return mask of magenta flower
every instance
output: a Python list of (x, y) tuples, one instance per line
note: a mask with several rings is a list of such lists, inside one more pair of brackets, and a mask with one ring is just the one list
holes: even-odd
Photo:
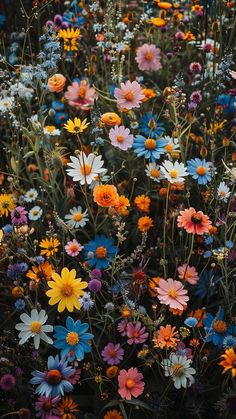
[(123, 108), (129, 110), (135, 108), (139, 108), (141, 103), (145, 96), (143, 92), (143, 90), (140, 84), (136, 81), (130, 82), (129, 80), (125, 83), (121, 83), (121, 84), (120, 88), (116, 88), (114, 92), (114, 95), (117, 100), (117, 105), (121, 108)]
[(162, 68), (162, 65), (160, 59), (160, 54), (161, 52), (159, 48), (158, 48), (153, 44), (146, 44), (145, 42), (145, 44), (138, 48), (135, 60), (137, 61), (139, 69), (142, 71), (156, 71)]
[(41, 417), (41, 419), (51, 419), (52, 415), (56, 414), (57, 412), (57, 404), (58, 404), (60, 400), (60, 396), (59, 396), (53, 398), (42, 396), (40, 396), (38, 400), (35, 403), (36, 417)]
[(27, 224), (28, 222), (27, 216), (28, 212), (26, 211), (24, 207), (20, 206), (19, 206), (12, 210), (11, 215), (12, 224), (15, 225)]
[(98, 96), (94, 88), (90, 87), (89, 83), (85, 80), (81, 80), (80, 83), (76, 82), (73, 82), (71, 86), (68, 87), (64, 97), (69, 101), (69, 105), (77, 107), (84, 110), (89, 110), (92, 105), (93, 107), (94, 101)]
[(129, 129), (124, 127), (125, 126), (114, 126), (116, 127), (110, 129), (109, 133), (109, 137), (113, 146), (116, 147), (120, 148), (122, 150), (126, 150), (132, 147), (132, 146), (134, 139), (133, 135), (131, 134)]
[(143, 374), (138, 372), (137, 368), (136, 368), (131, 367), (128, 371), (124, 370), (124, 369), (120, 371), (118, 378), (119, 387), (118, 392), (122, 398), (126, 399), (127, 400), (131, 400), (131, 396), (136, 398), (142, 394), (144, 390), (144, 382), (142, 381), (143, 377)]
[(5, 374), (1, 377), (0, 382), (0, 386), (1, 390), (5, 391), (9, 391), (13, 389), (16, 383), (16, 381), (15, 377), (11, 374)]
[(125, 320), (121, 320), (118, 324), (117, 328), (119, 332), (121, 335), (122, 336), (127, 336), (127, 322)]
[(107, 362), (108, 365), (118, 365), (123, 359), (124, 351), (119, 343), (115, 345), (111, 342), (107, 344), (102, 351), (102, 356), (104, 361)]
[(128, 344), (131, 344), (136, 343), (134, 344), (144, 343), (147, 339), (149, 334), (146, 331), (146, 327), (144, 326), (142, 326), (141, 322), (137, 322), (136, 324), (129, 322), (127, 325), (127, 330)]

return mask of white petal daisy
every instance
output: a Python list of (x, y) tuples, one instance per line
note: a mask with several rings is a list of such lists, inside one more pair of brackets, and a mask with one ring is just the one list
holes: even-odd
[(187, 169), (184, 165), (183, 163), (180, 163), (176, 161), (173, 164), (171, 161), (165, 160), (160, 168), (161, 171), (164, 176), (164, 178), (168, 180), (171, 184), (175, 183), (180, 182), (180, 183), (185, 181), (185, 176), (188, 176)]
[(48, 317), (45, 310), (41, 310), (39, 313), (36, 309), (33, 309), (30, 316), (25, 313), (21, 314), (20, 318), (23, 323), (16, 324), (15, 328), (20, 331), (19, 336), (20, 339), (19, 344), (22, 345), (29, 339), (33, 336), (34, 342), (34, 346), (36, 350), (39, 348), (40, 340), (41, 339), (47, 343), (52, 345), (53, 340), (47, 336), (45, 332), (53, 332), (53, 326), (49, 325), (45, 325), (46, 321), (47, 321)]
[(73, 177), (73, 181), (79, 181), (82, 185), (87, 184), (91, 184), (99, 175), (104, 173), (107, 169), (102, 168), (104, 162), (101, 155), (97, 156), (91, 152), (88, 156), (83, 152), (81, 152), (78, 158), (71, 156), (70, 158), (72, 162), (67, 165), (71, 168), (66, 170), (69, 176)]

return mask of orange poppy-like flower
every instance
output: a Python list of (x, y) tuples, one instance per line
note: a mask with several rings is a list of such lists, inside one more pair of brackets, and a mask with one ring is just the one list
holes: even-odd
[(225, 350), (225, 354), (221, 355), (222, 359), (223, 358), (225, 359), (218, 364), (224, 367), (223, 374), (227, 372), (229, 370), (231, 370), (232, 378), (235, 378), (236, 376), (236, 354), (233, 348), (230, 348)]
[(171, 3), (167, 2), (161, 2), (157, 0), (153, 0), (155, 1), (156, 4), (157, 2), (157, 6), (163, 9), (170, 9), (172, 7)]
[(93, 196), (94, 200), (99, 206), (104, 207), (112, 207), (119, 203), (119, 196), (116, 187), (113, 185), (98, 185), (94, 187)]
[(113, 112), (107, 112), (102, 115), (101, 120), (103, 123), (109, 126), (121, 125), (121, 119), (118, 114), (117, 114)]
[(50, 79), (49, 77), (48, 83), (48, 87), (50, 91), (50, 92), (54, 92), (58, 93), (62, 91), (64, 87), (66, 82), (66, 78), (61, 74), (57, 73), (59, 74), (54, 74)]
[(165, 348), (169, 349), (170, 348), (176, 348), (177, 342), (180, 340), (175, 336), (179, 333), (176, 331), (176, 327), (171, 327), (171, 325), (166, 325), (165, 327), (161, 325), (159, 330), (154, 332), (153, 338), (154, 346), (162, 349)]
[(139, 231), (144, 232), (145, 232), (149, 231), (152, 226), (153, 228), (154, 223), (152, 218), (148, 216), (143, 216), (138, 219), (138, 227)]
[(114, 365), (109, 367), (106, 370), (106, 376), (110, 379), (115, 378), (117, 375), (119, 370), (117, 366)]
[(52, 274), (53, 270), (53, 266), (47, 261), (37, 266), (33, 266), (30, 268), (32, 269), (27, 272), (26, 276), (31, 279), (37, 283), (44, 279), (47, 281), (51, 279)]
[(136, 196), (136, 197), (134, 201), (135, 206), (140, 210), (143, 212), (147, 212), (149, 211), (150, 203), (151, 201), (149, 197), (143, 194)]
[(104, 419), (123, 419), (123, 417), (120, 412), (115, 409), (113, 410), (109, 410), (104, 417)]
[(127, 199), (124, 195), (120, 195), (119, 198), (118, 202), (114, 205), (114, 209), (121, 215), (124, 216), (128, 215), (128, 207), (130, 207), (130, 203), (128, 197)]
[(178, 225), (179, 228), (183, 228), (185, 229), (187, 233), (192, 234), (202, 235), (205, 233), (209, 233), (209, 229), (211, 228), (212, 222), (210, 221), (208, 216), (202, 213), (204, 212), (200, 211), (196, 211), (194, 208), (190, 207), (191, 208), (180, 211), (180, 214), (177, 219)]
[(144, 99), (143, 97), (142, 102), (144, 102), (148, 101), (148, 100), (153, 98), (157, 96), (157, 95), (154, 91), (153, 89), (144, 88), (143, 91), (144, 95)]
[(77, 410), (78, 405), (79, 404), (75, 403), (71, 397), (66, 397), (62, 399), (62, 401), (58, 404), (57, 409), (57, 414), (60, 418), (65, 419), (76, 419), (76, 417), (73, 413), (78, 412), (78, 408)]
[(19, 286), (17, 286), (13, 288), (12, 291), (12, 296), (15, 298), (19, 298), (23, 296), (24, 294), (24, 288)]

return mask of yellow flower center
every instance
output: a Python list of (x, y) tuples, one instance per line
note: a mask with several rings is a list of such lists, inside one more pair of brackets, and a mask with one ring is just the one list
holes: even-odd
[(168, 293), (168, 294), (170, 297), (175, 299), (177, 297), (177, 293), (175, 289), (174, 290), (173, 288), (169, 290)]
[(153, 56), (154, 58), (152, 51), (151, 53), (150, 51), (146, 53), (145, 56), (146, 60), (150, 61), (153, 60)]
[(169, 172), (171, 178), (172, 178), (176, 179), (178, 175), (178, 171), (174, 169)]
[(36, 216), (40, 213), (39, 212), (38, 210), (34, 210), (33, 213), (34, 216)]
[(68, 344), (72, 346), (76, 345), (79, 341), (79, 337), (78, 333), (74, 332), (69, 332), (66, 337), (66, 341)]
[(96, 255), (98, 259), (103, 259), (107, 256), (107, 252), (108, 253), (106, 248), (102, 246), (99, 246), (96, 250)]
[(41, 323), (37, 321), (33, 321), (30, 325), (30, 330), (31, 332), (36, 334), (40, 334), (40, 333), (42, 329), (42, 325)]
[(150, 172), (151, 176), (155, 177), (156, 178), (160, 177), (160, 172), (156, 169), (152, 169)]
[(172, 374), (175, 376), (179, 376), (183, 375), (183, 371), (182, 366), (183, 368), (182, 364), (174, 364), (172, 368)]
[(124, 137), (123, 135), (118, 135), (117, 138), (117, 140), (119, 143), (123, 143), (125, 138)]
[(165, 148), (166, 148), (166, 151), (170, 153), (171, 152), (173, 151), (173, 146), (171, 144), (167, 144)]
[(227, 330), (227, 323), (224, 321), (220, 320), (216, 320), (213, 325), (214, 330), (218, 333), (225, 333)]
[(203, 176), (207, 173), (207, 168), (203, 166), (199, 166), (196, 171), (198, 175)]
[(78, 222), (81, 221), (81, 220), (83, 217), (82, 213), (75, 213), (77, 214), (73, 214), (73, 220)]
[(74, 290), (72, 286), (69, 284), (63, 284), (63, 286), (61, 288), (61, 296), (64, 297), (70, 297), (74, 294)]
[(135, 384), (134, 380), (133, 380), (129, 378), (130, 379), (127, 379), (126, 383), (126, 387), (128, 387), (130, 389), (134, 387), (135, 385)]
[(144, 145), (145, 144), (146, 149), (150, 150), (154, 150), (156, 146), (156, 140), (149, 138), (145, 141)]
[(92, 167), (88, 164), (83, 164), (85, 165), (81, 166), (80, 171), (83, 176), (88, 176), (91, 172), (92, 171)]
[(133, 92), (132, 91), (128, 91), (124, 96), (124, 98), (128, 101), (132, 101), (134, 98), (135, 97)]
[(45, 128), (47, 132), (51, 133), (52, 132), (55, 130), (55, 126), (46, 126)]
[(9, 104), (9, 102), (5, 101), (1, 103), (3, 104), (3, 106), (7, 107)]

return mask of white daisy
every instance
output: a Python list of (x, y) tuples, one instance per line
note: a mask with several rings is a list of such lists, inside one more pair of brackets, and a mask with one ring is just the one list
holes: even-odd
[(193, 376), (196, 372), (195, 368), (190, 367), (192, 360), (183, 355), (178, 355), (171, 353), (168, 359), (164, 359), (161, 364), (164, 370), (165, 376), (169, 376), (173, 378), (175, 388), (180, 390), (180, 386), (186, 388), (191, 386), (195, 381)]
[(52, 125), (47, 125), (49, 126), (45, 126), (43, 130), (45, 135), (49, 137), (52, 136), (56, 136), (60, 135), (60, 130), (56, 128), (56, 127)]
[(43, 212), (41, 207), (37, 206), (34, 206), (29, 212), (28, 214), (29, 220), (34, 221), (38, 220), (42, 215)]
[(73, 228), (75, 228), (84, 227), (89, 219), (87, 215), (88, 215), (88, 210), (85, 210), (85, 212), (82, 212), (82, 207), (80, 206), (76, 207), (72, 207), (74, 208), (70, 209), (70, 214), (68, 214), (65, 216), (66, 222), (66, 224)]
[(226, 203), (231, 193), (229, 188), (223, 180), (219, 185), (217, 189), (217, 198), (222, 201)]
[(170, 159), (172, 157), (172, 153), (175, 152), (180, 152), (179, 143), (177, 138), (172, 138), (168, 136), (164, 136), (163, 139), (167, 140), (169, 142), (165, 145), (165, 149), (166, 153)]
[(66, 170), (69, 176), (73, 177), (73, 181), (79, 181), (82, 185), (86, 184), (90, 185), (92, 181), (96, 179), (98, 175), (103, 173), (107, 170), (102, 167), (104, 162), (101, 155), (97, 156), (91, 152), (88, 156), (83, 152), (81, 152), (78, 158), (71, 156), (70, 158), (72, 162), (67, 164), (71, 169)]
[(28, 340), (32, 337), (34, 338), (34, 346), (36, 350), (39, 348), (40, 340), (41, 339), (49, 344), (53, 344), (53, 340), (45, 334), (53, 331), (53, 326), (49, 325), (45, 325), (46, 321), (47, 321), (48, 317), (45, 310), (42, 310), (38, 313), (37, 309), (33, 309), (30, 316), (25, 313), (21, 314), (20, 318), (23, 323), (16, 324), (15, 328), (20, 331), (19, 336), (20, 339), (19, 344), (22, 345)]
[(2, 99), (0, 99), (0, 110), (3, 114), (4, 113), (12, 109), (14, 105), (14, 97), (6, 97)]
[(161, 179), (163, 179), (163, 175), (160, 170), (160, 166), (158, 165), (154, 162), (155, 163), (150, 163), (146, 165), (146, 167), (145, 172), (148, 177), (156, 182), (160, 182)]
[(31, 188), (29, 191), (28, 190), (24, 196), (24, 200), (29, 203), (33, 202), (38, 196), (38, 193), (36, 189)]
[(176, 161), (173, 163), (167, 160), (165, 160), (160, 168), (160, 169), (164, 176), (169, 182), (173, 184), (173, 183), (180, 182), (180, 183), (185, 181), (184, 176), (188, 176), (187, 169), (184, 165), (183, 163), (180, 163)]

